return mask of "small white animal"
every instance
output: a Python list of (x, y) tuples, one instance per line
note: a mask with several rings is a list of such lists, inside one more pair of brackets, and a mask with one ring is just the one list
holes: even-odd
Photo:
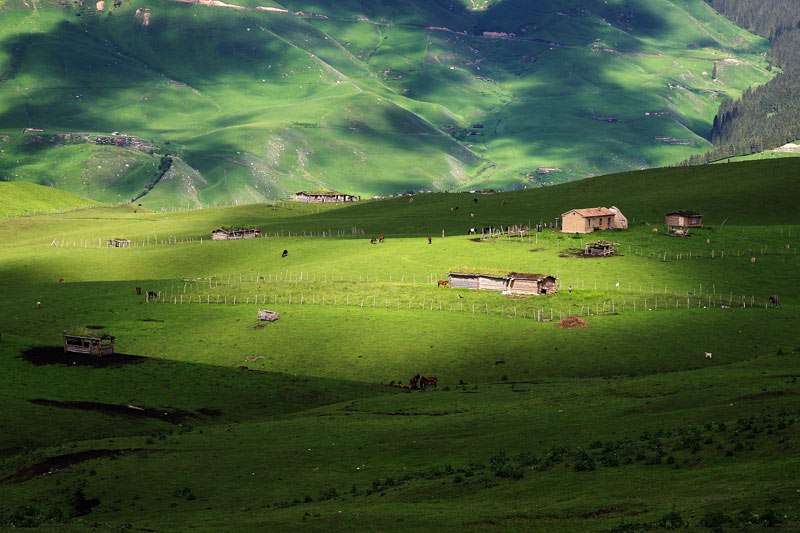
[(712, 353), (710, 352), (703, 352), (705, 353), (705, 357), (709, 359), (713, 358), (712, 357)]

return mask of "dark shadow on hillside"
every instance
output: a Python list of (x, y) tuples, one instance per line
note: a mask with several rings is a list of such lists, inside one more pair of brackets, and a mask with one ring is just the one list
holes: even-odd
[(37, 346), (29, 349), (22, 353), (19, 357), (37, 366), (48, 365), (83, 366), (97, 368), (116, 367), (131, 364), (137, 364), (146, 361), (148, 358), (142, 356), (121, 354), (117, 354), (101, 357), (75, 353), (65, 353), (62, 346)]

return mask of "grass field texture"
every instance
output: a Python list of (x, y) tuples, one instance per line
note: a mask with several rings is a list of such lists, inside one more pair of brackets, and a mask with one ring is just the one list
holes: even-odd
[(732, 24), (699, 0), (552, 2), (542, 5), (510, 0), (481, 5), (432, 2), (335, 2), (208, 5), (140, 0), (70, 4), (1, 0), (0, 7), (0, 178), (51, 185), (104, 202), (126, 201), (149, 189), (162, 155), (171, 154), (174, 163), (139, 202), (154, 209), (260, 202), (282, 198), (298, 190), (326, 187), (371, 197), (413, 190), (513, 189), (534, 188), (595, 175), (671, 164), (708, 150), (707, 135), (721, 98), (736, 98), (747, 87), (770, 80), (764, 55), (770, 44)]
[[(797, 530), (797, 467), (793, 454), (799, 442), (797, 299), (798, 282), (796, 158), (606, 176), (540, 190), (493, 195), (428, 194), (345, 207), (278, 203), (163, 213), (126, 205), (0, 220), (1, 343), (0, 525), (61, 531), (154, 529), (158, 531), (369, 530), (656, 531), (683, 528), (694, 531)], [(550, 230), (478, 241), (467, 229), (551, 220), (569, 208), (616, 204), (631, 221), (630, 230), (574, 237)], [(438, 287), (448, 270), (461, 267), (552, 273), (562, 285), (557, 295), (510, 299), (498, 293)], [(120, 357), (100, 359), (62, 354), (60, 333), (77, 328), (115, 336)], [(664, 235), (662, 213), (675, 207), (703, 211), (705, 227), (681, 238)], [(266, 235), (262, 239), (210, 242), (211, 228), (253, 223)], [(588, 259), (575, 255), (586, 240), (599, 237), (620, 243), (615, 257)], [(387, 386), (417, 374), (438, 376), (438, 387), (419, 392)], [(280, 311), (277, 323), (258, 323), (258, 308)], [(587, 327), (558, 328), (557, 321), (578, 314)], [(131, 238), (131, 248), (106, 248), (105, 238)], [(768, 296), (779, 296), (780, 309), (768, 305)], [(382, 235), (386, 242), (370, 245), (370, 237)]]

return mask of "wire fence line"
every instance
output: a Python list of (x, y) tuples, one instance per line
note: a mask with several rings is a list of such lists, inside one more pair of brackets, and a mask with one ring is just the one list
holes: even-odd
[(365, 309), (379, 309), (405, 311), (444, 312), (475, 315), (496, 316), (517, 319), (529, 319), (540, 322), (560, 320), (567, 316), (588, 316), (614, 315), (631, 312), (647, 312), (665, 310), (698, 309), (760, 308), (767, 309), (771, 306), (769, 300), (758, 301), (754, 298), (726, 298), (718, 296), (675, 298), (657, 296), (648, 298), (624, 297), (620, 300), (615, 298), (566, 306), (520, 305), (513, 303), (465, 302), (461, 299), (419, 298), (394, 296), (390, 298), (383, 295), (379, 299), (377, 293), (370, 295), (348, 293), (344, 294), (329, 294), (317, 292), (307, 292), (232, 294), (207, 292), (203, 294), (169, 294), (162, 292), (147, 295), (146, 303), (181, 305), (268, 306), (312, 306)]

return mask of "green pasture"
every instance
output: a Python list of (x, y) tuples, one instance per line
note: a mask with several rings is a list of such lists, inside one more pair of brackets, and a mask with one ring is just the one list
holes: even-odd
[[(707, 135), (721, 98), (737, 98), (746, 88), (770, 80), (764, 55), (770, 43), (733, 25), (700, 0), (612, 3), (598, 1), (535, 3), (506, 0), (478, 6), (411, 0), (400, 2), (285, 2), (271, 6), (289, 13), (259, 10), (263, 3), (241, 2), (248, 9), (145, 0), (63, 5), (49, 0), (32, 5), (21, 0), (1, 0), (0, 9), (0, 179), (50, 185), (103, 202), (126, 202), (145, 189), (166, 152), (174, 158), (173, 168), (138, 203), (156, 210), (275, 200), (302, 189), (331, 188), (370, 197), (414, 190), (525, 189), (598, 175), (672, 164), (708, 150)], [(110, 136), (113, 132), (148, 143), (134, 148), (56, 137), (78, 134)]]
[[(796, 530), (798, 469), (792, 451), (799, 442), (797, 299), (798, 271), (795, 160), (785, 159), (612, 175), (537, 190), (498, 194), (429, 194), (344, 205), (313, 205), (285, 202), (161, 212), (130, 204), (0, 220), (0, 325), (0, 395), (4, 403), (0, 444), (0, 527), (36, 526), (48, 531), (152, 529), (157, 531), (370, 530), (652, 531), (679, 528), (695, 531)], [(481, 228), (551, 222), (568, 208), (616, 204), (630, 220), (630, 230), (568, 236), (553, 230), (480, 239)], [(548, 273), (559, 277), (559, 294), (513, 299), (494, 292), (439, 287), (451, 269)], [(114, 335), (120, 357), (90, 360), (61, 353), (64, 330)], [(662, 214), (671, 208), (702, 211), (705, 226), (682, 238), (665, 235)], [(264, 238), (211, 242), (211, 229), (232, 225), (256, 225)], [(619, 243), (615, 257), (587, 259), (576, 254), (588, 240), (599, 238)], [(413, 375), (438, 376), (438, 386), (421, 391), (386, 386), (391, 381), (407, 384)], [(555, 324), (568, 315), (581, 317), (587, 327), (561, 328)], [(258, 309), (279, 311), (278, 322), (257, 322)], [(111, 237), (132, 239), (129, 248), (106, 248)]]

